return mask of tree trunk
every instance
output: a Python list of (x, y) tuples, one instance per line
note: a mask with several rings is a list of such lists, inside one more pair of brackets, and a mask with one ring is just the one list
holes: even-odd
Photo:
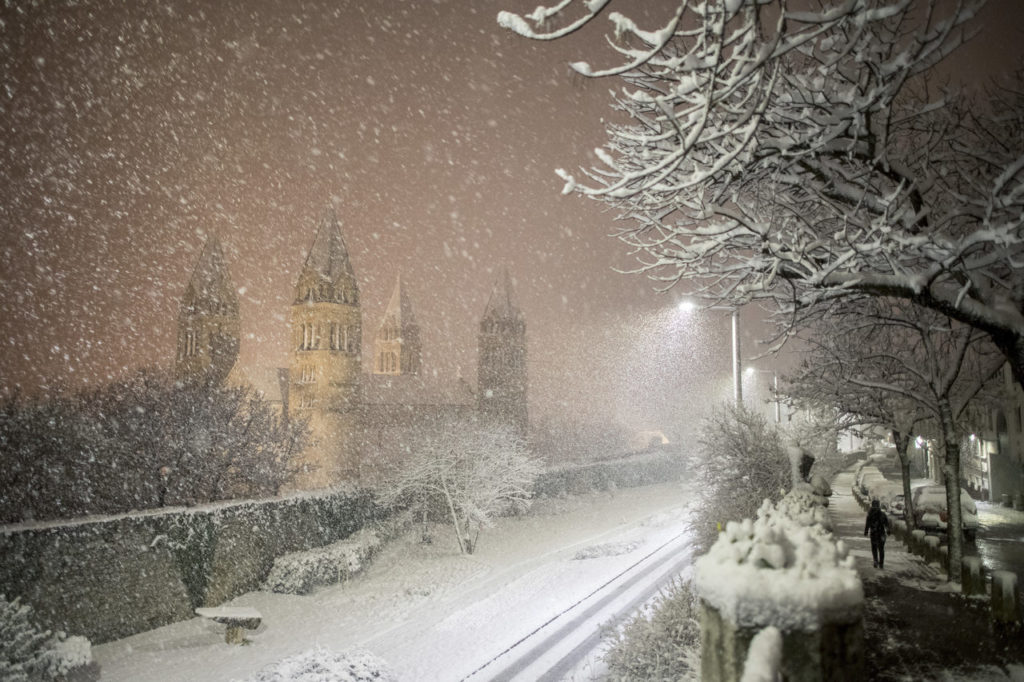
[(442, 479), (442, 489), (447, 502), (460, 549), (460, 553), (466, 553), (466, 546), (458, 516), (454, 506), (453, 500), (447, 485)]
[(905, 508), (905, 518), (909, 532), (914, 530), (916, 525), (915, 522), (910, 483), (910, 463), (908, 455), (908, 450), (911, 439), (911, 433), (904, 434), (893, 428), (892, 435), (900, 463), (901, 470), (902, 486), (905, 500), (904, 504)]
[(940, 420), (942, 424), (944, 453), (942, 470), (945, 477), (945, 485), (947, 509), (947, 533), (949, 554), (947, 570), (949, 581), (961, 582), (961, 562), (963, 554), (963, 542), (962, 519), (960, 500), (960, 444), (948, 398), (944, 397), (939, 399)]

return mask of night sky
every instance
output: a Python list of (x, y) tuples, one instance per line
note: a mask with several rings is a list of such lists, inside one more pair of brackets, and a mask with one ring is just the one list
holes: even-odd
[[(476, 328), (491, 286), (506, 267), (513, 276), (528, 330), (532, 408), (537, 416), (561, 411), (610, 416), (636, 428), (663, 427), (666, 420), (728, 394), (728, 320), (724, 314), (703, 313), (695, 326), (673, 308), (674, 295), (655, 295), (651, 282), (612, 271), (633, 265), (622, 244), (608, 237), (613, 218), (598, 203), (563, 195), (554, 168), (588, 164), (603, 135), (612, 81), (587, 81), (571, 74), (566, 63), (582, 58), (600, 64), (605, 20), (567, 41), (536, 44), (500, 30), (495, 20), (498, 10), (532, 11), (537, 0), (346, 1), (10, 1), (0, 8), (0, 119), (0, 229), (0, 391), (47, 392), (106, 382), (140, 366), (172, 363), (178, 305), (206, 235), (219, 233), (242, 302), (242, 364), (287, 366), (288, 310), (298, 272), (320, 216), (329, 205), (336, 208), (363, 296), (364, 362), (399, 271), (422, 328), (425, 371), (476, 380)], [(1021, 44), (1016, 0), (990, 4), (982, 20), (986, 32), (959, 58), (973, 79), (1011, 67)], [(660, 24), (674, 2), (645, 2), (642, 8)], [(639, 3), (619, 2), (617, 9), (636, 16)], [(754, 353), (752, 334), (743, 343)]]

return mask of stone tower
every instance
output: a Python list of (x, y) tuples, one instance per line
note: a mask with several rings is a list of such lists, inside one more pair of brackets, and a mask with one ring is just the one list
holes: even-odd
[(356, 478), (358, 465), (355, 439), (358, 428), (358, 410), (360, 401), (361, 353), (361, 311), (358, 288), (336, 214), (330, 209), (322, 219), (298, 279), (291, 311), (292, 355), (289, 370), (288, 415), (309, 420), (313, 442), (304, 454), (303, 471), (296, 480), (296, 487), (303, 489), (327, 487), (347, 478)]
[(184, 379), (223, 382), (237, 360), (240, 344), (240, 321), (238, 297), (230, 276), (219, 240), (216, 235), (211, 235), (206, 241), (188, 285), (179, 310), (177, 347), (175, 369), (178, 376)]
[(383, 317), (375, 342), (373, 370), (375, 374), (405, 375), (419, 373), (421, 362), (421, 351), (419, 327), (416, 323), (409, 300), (402, 287), (401, 275), (399, 273), (392, 296)]
[(527, 403), (526, 329), (524, 317), (514, 302), (511, 278), (507, 271), (492, 291), (480, 324), (478, 340), (478, 411), (485, 418), (496, 419), (513, 427), (519, 436), (525, 438), (528, 424)]

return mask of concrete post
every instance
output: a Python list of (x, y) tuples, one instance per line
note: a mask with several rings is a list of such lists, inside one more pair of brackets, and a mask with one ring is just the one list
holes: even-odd
[(965, 596), (980, 595), (984, 595), (986, 591), (983, 570), (983, 566), (980, 557), (971, 556), (962, 558), (962, 591)]
[(926, 535), (925, 531), (918, 529), (911, 533), (907, 541), (908, 549), (911, 553), (921, 555), (923, 554), (924, 542)]
[(907, 533), (907, 527), (905, 522), (901, 520), (896, 520), (891, 523), (892, 535), (902, 541), (905, 537)]
[[(785, 679), (813, 682), (858, 682), (863, 679), (864, 671), (863, 618), (822, 623), (817, 629), (782, 631), (782, 667)], [(764, 626), (739, 626), (722, 616), (718, 609), (702, 599), (700, 603), (701, 647), (701, 679), (706, 682), (740, 682), (751, 642)]]
[(696, 561), (694, 582), (700, 601), (701, 647), (701, 679), (718, 682), (740, 682), (753, 639), (766, 628), (773, 627), (781, 640), (780, 672), (783, 679), (817, 682), (862, 680), (864, 675), (863, 588), (851, 557), (837, 547), (835, 538), (825, 526), (827, 515), (810, 491), (796, 488), (775, 506), (766, 500), (755, 519), (728, 523), (710, 550)]
[(994, 625), (999, 634), (1015, 634), (1021, 631), (1021, 606), (1016, 574), (1011, 571), (994, 571), (992, 575), (991, 610)]
[(939, 537), (932, 535), (927, 535), (923, 540), (922, 554), (926, 562), (931, 563), (940, 563), (939, 546)]

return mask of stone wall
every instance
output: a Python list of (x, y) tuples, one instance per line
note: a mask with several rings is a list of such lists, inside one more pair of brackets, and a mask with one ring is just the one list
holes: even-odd
[(192, 617), (194, 607), (213, 606), (259, 587), (279, 555), (338, 542), (383, 515), (370, 493), (359, 491), (297, 496), (273, 500), (226, 503), (61, 522), (22, 524), (0, 527), (0, 591), (10, 599), (20, 597), (33, 608), (40, 623), (47, 628), (88, 637), (94, 644), (102, 643)]

